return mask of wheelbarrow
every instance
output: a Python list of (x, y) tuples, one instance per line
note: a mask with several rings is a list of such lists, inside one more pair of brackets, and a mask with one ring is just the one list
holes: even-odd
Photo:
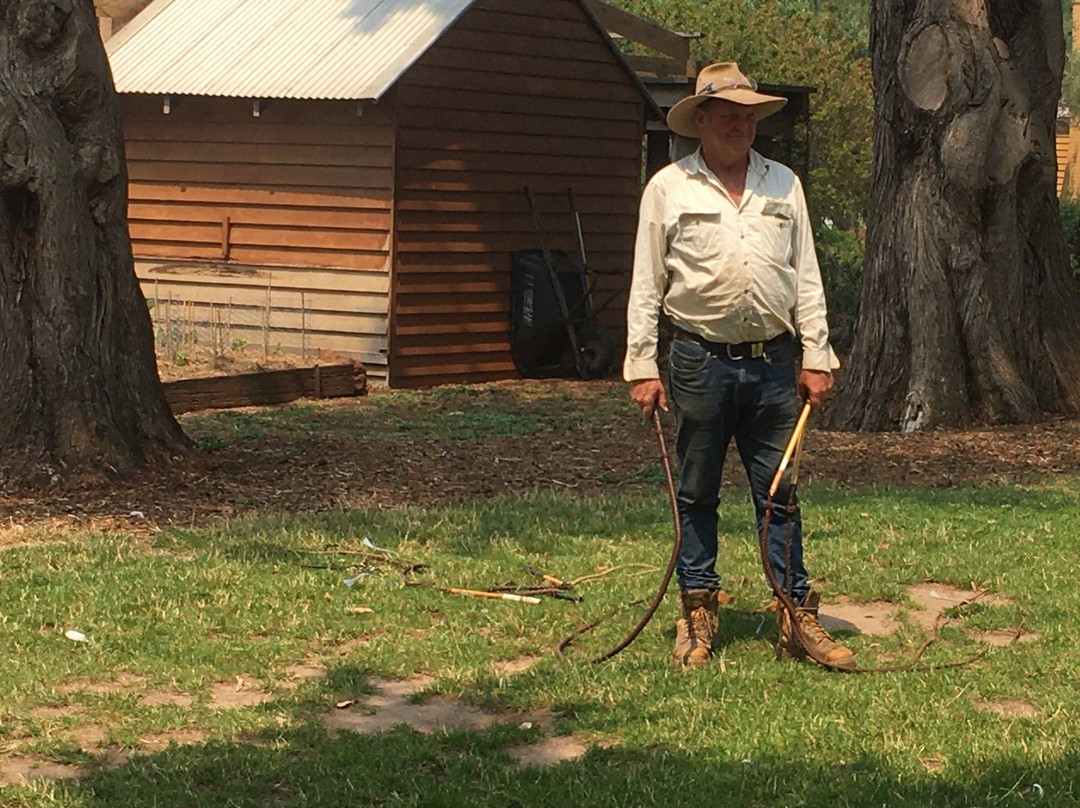
[(525, 190), (540, 247), (516, 251), (512, 257), (511, 278), (511, 353), (516, 368), (523, 376), (537, 378), (576, 374), (583, 379), (601, 378), (607, 375), (615, 359), (615, 342), (611, 332), (597, 321), (597, 315), (609, 306), (624, 290), (617, 289), (599, 306), (594, 306), (592, 296), (599, 273), (588, 268), (580, 221), (573, 189), (567, 189), (578, 249), (577, 261), (564, 251), (548, 249), (539, 214), (531, 189), (526, 185)]

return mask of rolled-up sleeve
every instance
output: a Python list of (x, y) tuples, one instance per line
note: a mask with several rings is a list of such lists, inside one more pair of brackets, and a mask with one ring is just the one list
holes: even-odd
[(840, 364), (828, 341), (827, 307), (822, 280), (813, 240), (812, 230), (801, 183), (797, 178), (794, 190), (796, 214), (794, 239), (793, 262), (797, 278), (797, 296), (794, 317), (803, 350), (802, 369), (830, 372), (839, 368)]
[(657, 354), (659, 313), (666, 284), (666, 273), (664, 259), (667, 247), (664, 220), (665, 193), (660, 183), (653, 181), (646, 185), (641, 200), (627, 313), (627, 349), (623, 369), (624, 380), (629, 381), (659, 378)]

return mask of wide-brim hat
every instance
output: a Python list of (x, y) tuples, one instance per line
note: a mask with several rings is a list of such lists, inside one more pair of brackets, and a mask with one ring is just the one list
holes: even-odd
[(670, 129), (680, 135), (698, 139), (700, 135), (695, 118), (695, 110), (704, 102), (713, 98), (721, 99), (753, 108), (758, 121), (777, 112), (787, 103), (787, 99), (758, 92), (756, 83), (741, 72), (736, 62), (722, 62), (708, 65), (701, 70), (697, 78), (695, 94), (681, 100), (672, 107), (667, 116), (667, 123)]

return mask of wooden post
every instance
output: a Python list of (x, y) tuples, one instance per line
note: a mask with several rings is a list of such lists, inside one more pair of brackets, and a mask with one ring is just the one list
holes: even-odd
[(227, 261), (230, 259), (231, 245), (231, 220), (229, 216), (224, 216), (222, 220), (221, 243), (221, 259)]
[(307, 353), (306, 338), (306, 296), (304, 291), (301, 291), (301, 322), (302, 352), (302, 359), (306, 360)]
[(166, 307), (165, 321), (166, 333), (166, 352), (170, 361), (172, 356), (172, 328), (171, 319), (172, 297), (172, 291), (170, 290)]
[(272, 275), (268, 275), (264, 312), (263, 331), (263, 356), (264, 362), (268, 360), (269, 350), (269, 339), (270, 317), (271, 303), (272, 281)]

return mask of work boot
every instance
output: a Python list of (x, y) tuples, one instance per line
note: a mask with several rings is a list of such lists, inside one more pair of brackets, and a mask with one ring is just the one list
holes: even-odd
[[(812, 590), (807, 596), (803, 605), (797, 608), (795, 618), (807, 643), (813, 647), (809, 650), (803, 646), (802, 641), (791, 624), (791, 618), (786, 608), (780, 606), (777, 613), (780, 634), (777, 647), (777, 658), (790, 658), (802, 661), (816, 657), (824, 660), (831, 665), (842, 668), (854, 666), (853, 652), (833, 639), (818, 620), (820, 594)], [(812, 649), (815, 653), (811, 655), (808, 651)]]
[(677, 636), (673, 651), (674, 658), (685, 666), (695, 667), (705, 665), (712, 656), (712, 645), (718, 624), (718, 591), (698, 589), (681, 592), (680, 608), (681, 616), (677, 623)]

